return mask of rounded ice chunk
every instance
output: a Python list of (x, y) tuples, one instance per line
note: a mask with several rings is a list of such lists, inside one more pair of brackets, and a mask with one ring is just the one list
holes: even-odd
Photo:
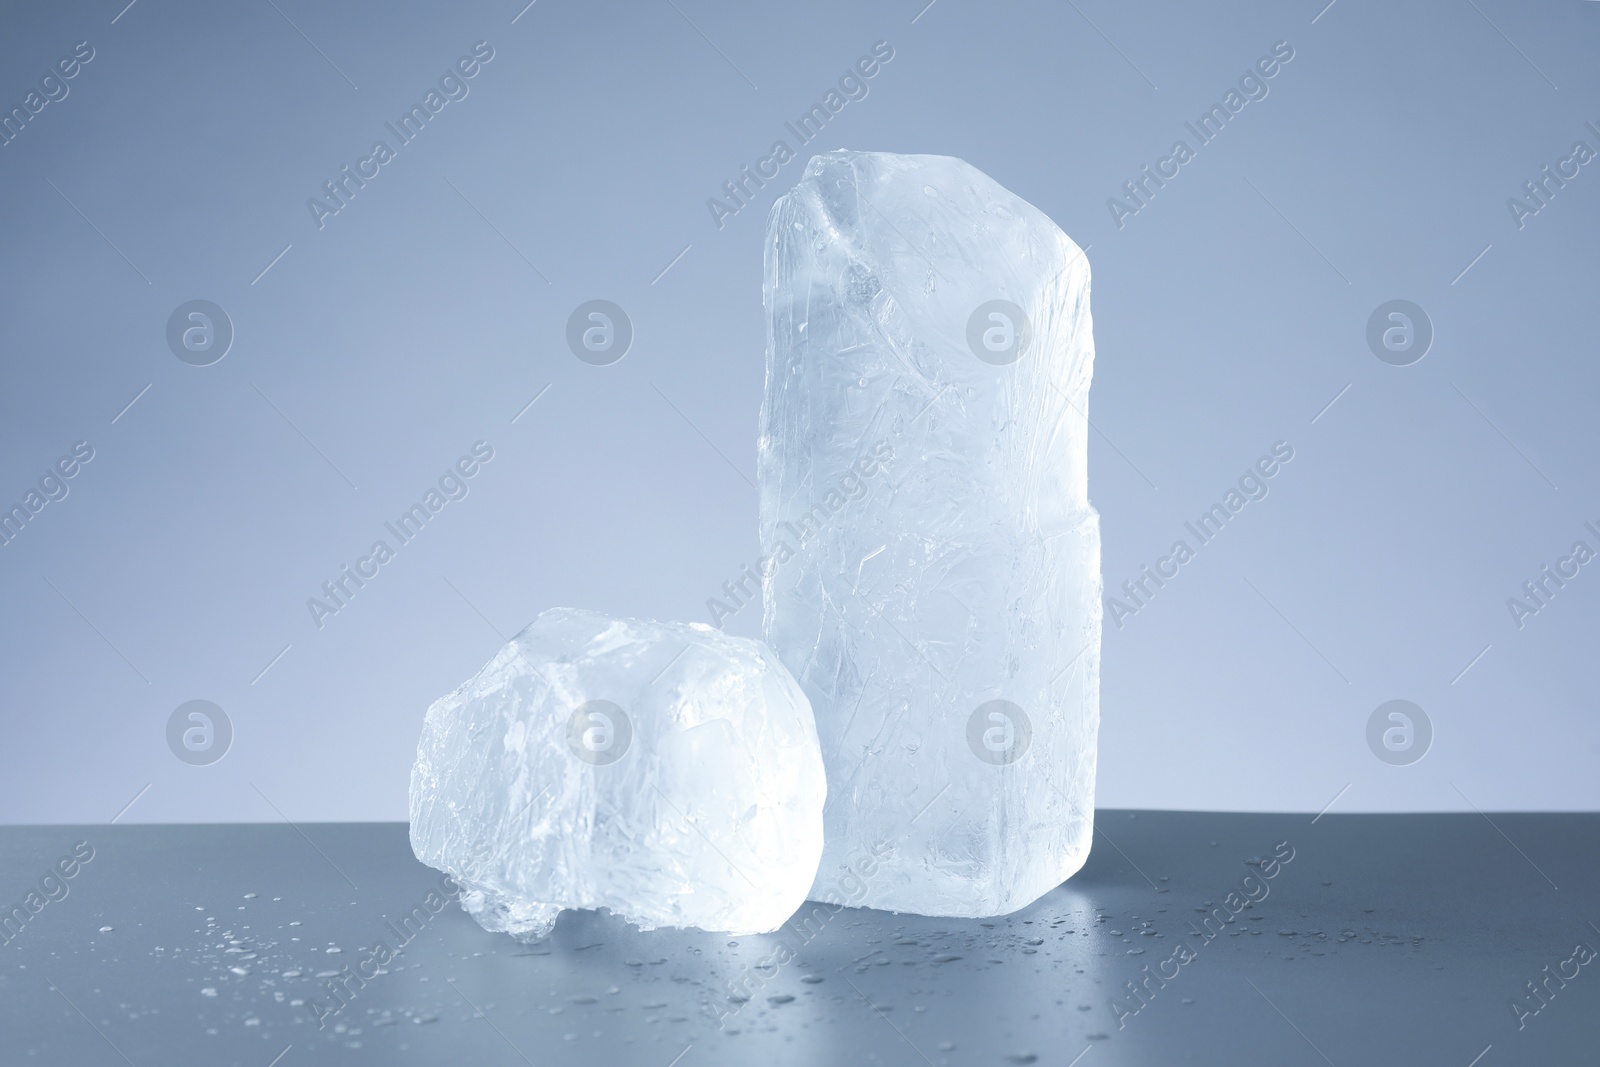
[(449, 873), (460, 886), (462, 906), (484, 927), (530, 941), (548, 934), (563, 908), (605, 908), (640, 927), (691, 926), (717, 932), (752, 933), (775, 930), (800, 906), (815, 876), (821, 853), (825, 778), (811, 707), (794, 679), (765, 645), (702, 625), (619, 619), (583, 610), (556, 607), (541, 614), (469, 681), (428, 708), (410, 784), (410, 840), (418, 860)]

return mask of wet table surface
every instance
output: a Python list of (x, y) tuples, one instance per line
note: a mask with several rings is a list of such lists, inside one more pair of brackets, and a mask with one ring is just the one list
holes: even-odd
[(989, 920), (950, 920), (810, 905), (778, 934), (734, 938), (691, 931), (640, 932), (606, 914), (566, 913), (547, 942), (529, 946), (483, 931), (441, 893), (440, 875), (414, 861), (403, 824), (0, 827), (0, 1060), (8, 1064), (458, 1065), (953, 1064), (1439, 1064), (1454, 1067), (1600, 1063), (1600, 814), (1294, 815), (1099, 811), (1094, 850), (1084, 871), (1019, 913)]

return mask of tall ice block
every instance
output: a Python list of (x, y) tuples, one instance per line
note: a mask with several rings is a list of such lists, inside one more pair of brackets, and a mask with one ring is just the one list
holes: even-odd
[(1011, 912), (1040, 897), (1082, 867), (1091, 845), (1099, 694), (1101, 588), (1098, 516), (1087, 497), (1087, 397), (1093, 366), (1089, 266), (1080, 249), (1044, 214), (958, 158), (839, 151), (812, 158), (800, 183), (771, 210), (765, 251), (764, 292), (769, 324), (759, 455), (765, 634), (813, 705), (828, 779), (824, 853), (812, 897), (839, 897), (838, 886), (864, 884), (851, 903), (933, 916), (988, 916)]

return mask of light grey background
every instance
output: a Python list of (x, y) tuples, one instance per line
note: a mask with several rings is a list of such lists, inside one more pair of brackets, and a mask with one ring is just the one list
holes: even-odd
[[(1146, 608), (1105, 633), (1099, 803), (1134, 808), (1334, 810), (1594, 809), (1600, 741), (1594, 706), (1600, 566), (1590, 565), (1520, 630), (1505, 602), (1600, 521), (1594, 423), (1600, 161), (1588, 165), (1520, 230), (1505, 202), (1580, 139), (1600, 150), (1600, 4), (1583, 0), (1300, 3), (816, 4), (476, 2), (442, 5), (112, 2), (10, 5), (0, 17), (0, 104), (9, 109), (80, 39), (96, 56), (0, 155), (0, 503), (11, 504), (80, 439), (95, 459), (1, 553), (1, 822), (400, 819), (421, 713), (544, 607), (565, 604), (642, 617), (708, 619), (705, 601), (757, 554), (753, 455), (765, 333), (758, 276), (766, 207), (800, 175), (799, 160), (719, 231), (705, 204), (880, 39), (895, 56), (812, 146), (960, 155), (1040, 207), (1090, 252), (1098, 362), (1092, 394), (1091, 497), (1102, 516), (1108, 589), (1152, 563), (1277, 440), (1296, 457)], [(496, 53), (469, 87), (320, 231), (305, 204), (481, 39)], [(321, 630), (305, 604), (480, 439), (495, 459)], [(1120, 231), (1105, 204), (1281, 40), (1295, 58)], [(624, 306), (637, 332), (628, 356), (609, 368), (580, 363), (563, 341), (569, 312), (593, 297)], [(1430, 354), (1409, 368), (1380, 363), (1364, 341), (1370, 312), (1395, 297), (1420, 303), (1437, 330)], [(178, 361), (164, 341), (168, 314), (197, 297), (223, 306), (237, 331), (227, 358), (202, 369)], [(1417, 702), (1433, 721), (1432, 751), (1411, 766), (1386, 765), (1367, 749), (1368, 715), (1397, 697)], [(221, 762), (191, 767), (167, 750), (167, 717), (192, 698), (224, 707), (235, 735)], [(746, 608), (727, 629), (758, 634), (758, 610)]]

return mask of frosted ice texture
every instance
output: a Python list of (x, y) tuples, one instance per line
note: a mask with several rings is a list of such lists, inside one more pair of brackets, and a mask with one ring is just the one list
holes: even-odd
[[(1086, 493), (1087, 397), (1093, 365), (1088, 265), (1078, 247), (1046, 216), (958, 158), (840, 151), (814, 157), (798, 185), (775, 204), (769, 220), (763, 281), (769, 328), (759, 450), (765, 634), (812, 702), (828, 774), (825, 849), (813, 897), (860, 877), (859, 905), (942, 916), (988, 916), (1022, 908), (1079, 869), (1090, 851), (1098, 721), (1101, 597), (1098, 517)], [(1018, 307), (1026, 323), (994, 318), (996, 300)]]
[(528, 941), (547, 935), (562, 908), (606, 908), (644, 929), (681, 925), (737, 934), (775, 930), (800, 906), (813, 880), (821, 850), (825, 782), (812, 713), (796, 682), (763, 644), (703, 625), (617, 619), (587, 611), (556, 607), (541, 614), (470, 680), (429, 707), (410, 785), (411, 844), (420, 861), (449, 873), (463, 888), (462, 905), (483, 926)]

